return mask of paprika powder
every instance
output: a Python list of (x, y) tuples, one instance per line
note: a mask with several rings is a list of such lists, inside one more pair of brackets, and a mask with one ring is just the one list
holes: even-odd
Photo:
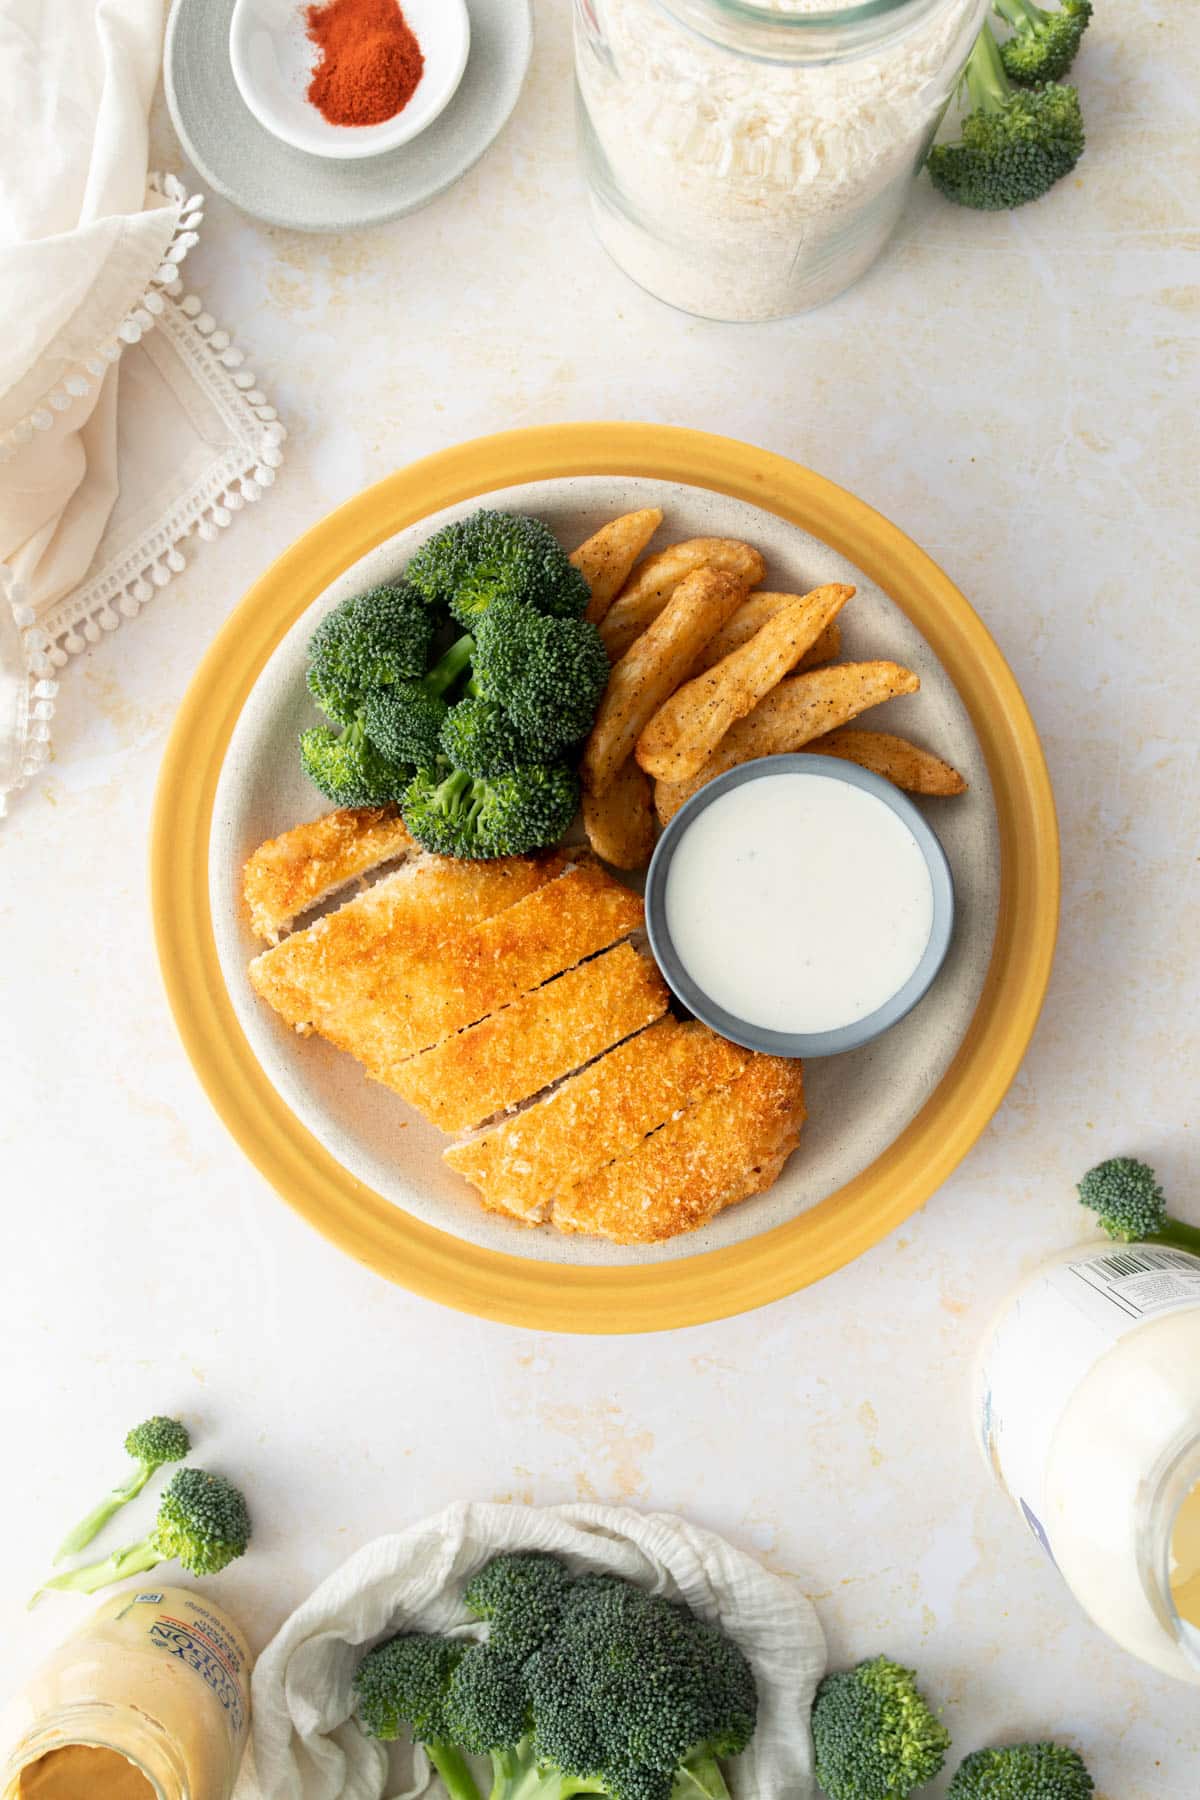
[(306, 11), (307, 36), (320, 48), (321, 56), (307, 90), (307, 97), (329, 123), (347, 126), (373, 126), (394, 117), (408, 103), (423, 74), (423, 53), (396, 0), (325, 0), (325, 4), (310, 4)]

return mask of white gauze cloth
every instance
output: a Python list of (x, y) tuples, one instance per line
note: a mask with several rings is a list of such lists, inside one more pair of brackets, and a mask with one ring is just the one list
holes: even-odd
[(283, 430), (240, 353), (180, 281), (179, 266), (196, 241), (203, 203), (174, 177), (148, 177), (147, 117), (159, 69), (165, 0), (0, 0), (0, 604), (0, 805), (37, 770), (48, 751), (59, 667), (133, 615), (186, 564), (179, 544), (194, 530), (209, 538), (274, 480)]
[[(809, 1719), (813, 1694), (825, 1667), (825, 1643), (814, 1609), (792, 1580), (769, 1572), (719, 1537), (668, 1514), (588, 1504), (541, 1508), (461, 1502), (403, 1532), (371, 1542), (331, 1575), (287, 1621), (259, 1659), (253, 1678), (254, 1759), (262, 1800), (383, 1800), (395, 1751), (364, 1736), (352, 1716), (351, 1679), (365, 1651), (402, 1629), (483, 1636), (462, 1605), (462, 1588), (475, 1571), (502, 1550), (542, 1550), (559, 1555), (576, 1571), (610, 1571), (671, 1599), (683, 1600), (705, 1619), (718, 1624), (741, 1646), (755, 1669), (759, 1693), (758, 1727), (748, 1751), (727, 1765), (734, 1800), (810, 1800), (814, 1787)], [(431, 1778), (426, 1757), (419, 1748), (408, 1750), (395, 1800), (421, 1794)]]

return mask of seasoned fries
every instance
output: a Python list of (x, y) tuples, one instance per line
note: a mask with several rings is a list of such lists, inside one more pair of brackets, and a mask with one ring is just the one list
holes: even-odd
[(734, 725), (699, 771), (687, 780), (656, 783), (655, 802), (660, 821), (665, 825), (693, 793), (724, 771), (757, 758), (797, 750), (873, 706), (920, 688), (918, 675), (892, 662), (883, 660), (832, 665), (781, 681), (752, 711)]
[[(704, 567), (695, 570), (678, 583), (665, 607), (614, 666), (581, 761), (583, 783), (597, 798), (604, 795), (631, 754), (645, 725), (683, 679), (704, 644), (726, 622), (745, 595), (745, 580), (720, 570)], [(828, 720), (818, 730), (843, 720)]]
[(852, 596), (855, 588), (831, 583), (795, 598), (770, 618), (754, 636), (707, 671), (681, 686), (651, 719), (637, 740), (635, 755), (643, 771), (667, 783), (685, 780), (701, 769), (733, 725), (748, 714), (779, 683)]
[(705, 567), (726, 572), (740, 579), (745, 590), (755, 585), (765, 575), (765, 563), (757, 549), (733, 539), (701, 538), (673, 544), (640, 564), (613, 603), (600, 629), (612, 661), (618, 661), (638, 636), (657, 618), (681, 582), (690, 574)]
[(929, 796), (953, 796), (965, 792), (968, 784), (958, 771), (934, 754), (892, 734), (850, 729), (838, 729), (805, 744), (806, 753), (830, 755), (851, 761), (884, 777), (903, 790)]
[(648, 863), (654, 846), (655, 826), (651, 782), (631, 756), (620, 768), (605, 793), (597, 796), (585, 787), (582, 802), (584, 824), (588, 839), (594, 852), (611, 866), (622, 869), (644, 868)]
[(592, 594), (585, 616), (592, 623), (599, 625), (628, 577), (632, 568), (662, 521), (662, 510), (653, 506), (622, 515), (603, 526), (572, 553), (569, 560), (583, 575)]
[[(750, 594), (727, 623), (704, 648), (690, 672), (690, 678), (696, 677), (750, 640), (766, 622), (800, 596), (792, 594), (759, 591)], [(795, 673), (834, 660), (841, 652), (841, 629), (838, 621), (833, 619), (794, 666)]]

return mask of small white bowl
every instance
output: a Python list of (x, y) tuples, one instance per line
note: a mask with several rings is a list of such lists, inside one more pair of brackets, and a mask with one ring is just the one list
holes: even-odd
[(440, 115), (454, 95), (466, 67), (470, 44), (470, 23), (465, 0), (401, 0), (401, 8), (425, 58), (423, 74), (408, 104), (393, 118), (373, 126), (343, 126), (329, 123), (305, 95), (320, 52), (306, 34), (306, 0), (237, 0), (230, 25), (229, 50), (234, 79), (246, 106), (265, 129), (294, 148), (324, 158), (357, 159), (387, 152), (413, 139)]

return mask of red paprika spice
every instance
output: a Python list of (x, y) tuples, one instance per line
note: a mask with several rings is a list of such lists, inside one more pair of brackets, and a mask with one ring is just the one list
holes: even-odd
[(407, 105), (421, 78), (425, 62), (418, 42), (395, 0), (328, 0), (323, 4), (310, 4), (306, 12), (307, 35), (323, 52), (307, 89), (307, 97), (330, 123), (348, 126), (376, 125), (393, 117)]

